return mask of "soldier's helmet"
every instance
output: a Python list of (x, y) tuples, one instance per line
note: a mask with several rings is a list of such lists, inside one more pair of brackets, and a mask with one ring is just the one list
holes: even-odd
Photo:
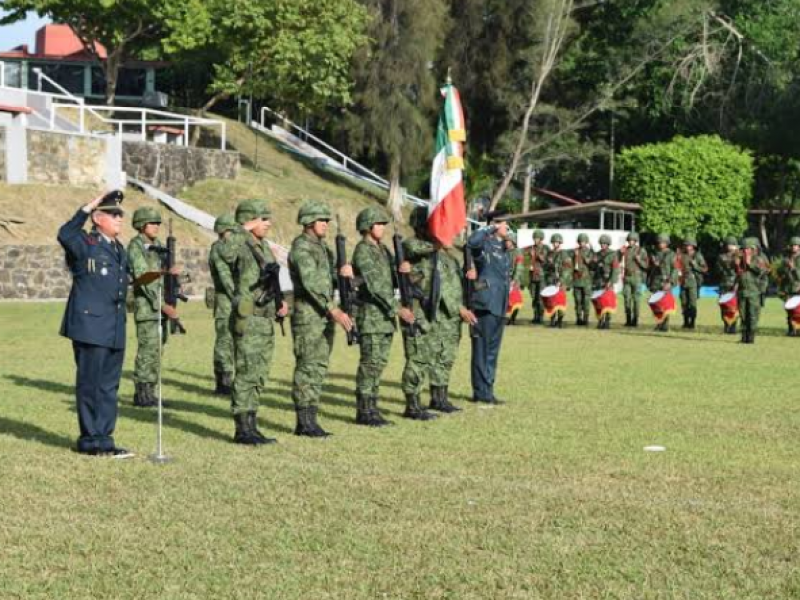
[(560, 234), (556, 233), (551, 236), (551, 238), (550, 242), (554, 244), (557, 243), (562, 244), (563, 242), (563, 236)]
[(640, 239), (638, 233), (634, 232), (630, 232), (627, 236), (627, 241), (630, 242), (636, 242), (638, 243)]
[(740, 244), (739, 243), (738, 239), (734, 236), (727, 236), (725, 240), (725, 244), (729, 246), (737, 246)]
[(378, 206), (372, 206), (363, 210), (357, 215), (356, 222), (356, 227), (359, 232), (363, 233), (368, 231), (376, 224), (387, 224), (390, 220), (388, 215), (385, 210)]
[(670, 236), (667, 234), (659, 234), (657, 237), (657, 243), (662, 243), (669, 244), (671, 240), (670, 241)]
[(580, 233), (582, 234), (579, 234), (577, 239), (579, 244), (580, 243), (589, 243), (590, 241), (588, 234), (584, 233)]
[(271, 213), (267, 205), (266, 201), (258, 199), (249, 199), (239, 203), (236, 209), (235, 218), (237, 223), (243, 224), (258, 218), (271, 219)]
[(330, 221), (333, 217), (330, 207), (324, 202), (317, 200), (308, 200), (299, 208), (297, 220), (299, 225), (304, 226), (310, 225), (317, 221), (325, 220)]
[(543, 231), (539, 229), (536, 229), (533, 234), (533, 239), (536, 240), (542, 240), (546, 237)]
[(747, 249), (753, 250), (758, 248), (757, 240), (756, 238), (748, 237), (750, 238), (745, 238), (744, 244), (744, 248)]
[(685, 246), (690, 246), (697, 247), (697, 241), (695, 237), (691, 236), (686, 236), (683, 242), (684, 247)]
[(135, 229), (139, 230), (149, 223), (161, 223), (162, 221), (161, 215), (159, 211), (152, 207), (139, 207), (134, 213), (132, 220), (132, 224)]
[(235, 219), (233, 215), (229, 214), (223, 214), (218, 217), (215, 221), (214, 225), (214, 229), (215, 233), (219, 234), (227, 231), (235, 229), (237, 224)]
[(800, 246), (800, 237), (796, 236), (789, 238), (789, 246), (793, 246), (797, 245)]
[(416, 206), (412, 211), (409, 218), (409, 225), (416, 231), (423, 231), (427, 229), (428, 209), (426, 206)]
[(604, 234), (600, 236), (599, 241), (600, 244), (610, 245), (611, 243), (611, 238), (608, 234)]

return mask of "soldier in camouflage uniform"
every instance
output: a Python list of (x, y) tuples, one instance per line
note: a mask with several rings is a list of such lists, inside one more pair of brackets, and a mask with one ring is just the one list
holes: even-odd
[(761, 304), (760, 300), (761, 292), (761, 281), (765, 273), (769, 272), (769, 264), (764, 257), (757, 252), (757, 241), (753, 238), (746, 238), (743, 249), (736, 260), (737, 276), (736, 284), (739, 309), (742, 322), (742, 333), (741, 342), (747, 344), (754, 344), (760, 314)]
[(573, 254), (574, 269), (572, 281), (576, 316), (576, 325), (581, 326), (588, 326), (591, 304), (591, 294), (595, 254), (591, 247), (589, 236), (582, 232), (578, 237), (578, 245)]
[[(786, 252), (779, 266), (778, 273), (780, 280), (780, 286), (781, 296), (785, 301), (792, 297), (800, 294), (800, 237), (792, 237), (788, 242)], [(791, 337), (796, 337), (800, 334), (793, 324), (791, 315), (787, 315), (787, 335)]]
[[(606, 289), (604, 290), (612, 289), (617, 282), (619, 277), (619, 261), (617, 252), (610, 249), (611, 240), (610, 236), (603, 234), (599, 238), (600, 250), (595, 254), (593, 288), (596, 290)], [(611, 319), (611, 313), (606, 313), (600, 320), (598, 324), (598, 329), (610, 329)]]
[[(648, 286), (651, 293), (654, 293), (662, 291), (671, 293), (672, 287), (677, 284), (678, 276), (678, 272), (675, 265), (676, 260), (675, 253), (669, 248), (670, 238), (668, 234), (659, 234), (657, 238), (657, 249), (650, 255), (648, 278)], [(668, 316), (656, 327), (656, 331), (660, 331), (665, 332), (669, 331), (669, 318)]]
[(220, 250), (237, 227), (236, 221), (233, 215), (223, 215), (215, 220), (214, 229), (220, 238), (212, 244), (209, 254), (208, 264), (213, 284), (213, 302), (215, 333), (215, 341), (213, 355), (213, 362), (216, 384), (215, 393), (221, 395), (230, 395), (232, 386), (234, 369), (234, 344), (230, 326), (231, 322), (231, 307), (235, 292), (234, 280), (229, 266), (222, 257)]
[[(177, 318), (177, 313), (173, 307), (163, 304), (163, 289), (162, 279), (158, 279), (150, 283), (134, 288), (134, 316), (138, 343), (134, 372), (135, 393), (133, 400), (134, 405), (140, 407), (155, 406), (157, 402), (155, 388), (159, 378), (161, 356), (159, 352), (159, 312), (170, 318)], [(150, 247), (161, 247), (158, 235), (162, 220), (159, 211), (150, 207), (143, 207), (135, 210), (132, 221), (133, 226), (139, 233), (129, 244), (127, 252), (131, 276), (134, 281), (147, 272), (162, 271), (161, 254)], [(165, 325), (162, 329), (161, 345), (167, 344), (168, 329)], [(159, 297), (162, 297), (162, 303), (159, 307)]]
[[(569, 250), (562, 247), (563, 241), (563, 235), (556, 233), (551, 236), (551, 245), (552, 249), (548, 257), (546, 266), (547, 280), (548, 285), (558, 286), (568, 292), (572, 289), (573, 274), (574, 268), (573, 257), (573, 253)], [(563, 321), (565, 312), (560, 309), (556, 309), (551, 318), (550, 328), (563, 328)]]
[(272, 285), (279, 274), (279, 267), (266, 238), (271, 226), (271, 214), (264, 200), (244, 200), (237, 206), (235, 219), (239, 226), (225, 243), (219, 246), (219, 252), (233, 276), (234, 288), (231, 321), (234, 345), (235, 371), (231, 396), (231, 410), (235, 424), (234, 443), (248, 445), (272, 444), (275, 440), (262, 435), (257, 426), (257, 415), (260, 395), (266, 386), (275, 346), (274, 320), (285, 317), (289, 309), (284, 301), (278, 309)]
[[(303, 204), (298, 213), (298, 224), (303, 227), (303, 232), (293, 241), (289, 256), (289, 267), (294, 289), (294, 307), (291, 322), (296, 363), (293, 378), (292, 396), (297, 416), (296, 435), (317, 438), (330, 436), (318, 423), (318, 406), (323, 384), (327, 374), (331, 352), (333, 347), (335, 327), (337, 323), (347, 332), (354, 328), (351, 319), (334, 301), (334, 294), (337, 278), (334, 254), (324, 241), (332, 215), (329, 205), (320, 201), (310, 200)], [(339, 273), (345, 277), (353, 278), (352, 266), (345, 264)]]
[(388, 361), (398, 317), (406, 324), (414, 324), (414, 316), (411, 310), (400, 306), (395, 296), (395, 275), (393, 258), (388, 248), (382, 242), (389, 218), (384, 210), (377, 206), (364, 209), (357, 216), (356, 225), (363, 238), (356, 246), (353, 256), (353, 269), (358, 289), (358, 304), (356, 322), (360, 337), (360, 360), (356, 378), (356, 424), (378, 427), (392, 424), (383, 418), (378, 409), (380, 379)]
[(639, 235), (634, 232), (630, 232), (627, 237), (627, 245), (620, 250), (620, 259), (622, 266), (621, 270), (623, 279), (623, 296), (625, 305), (626, 321), (625, 327), (637, 327), (640, 314), (641, 289), (648, 267), (648, 252), (639, 245)]
[(544, 242), (544, 232), (538, 229), (533, 232), (534, 245), (530, 247), (527, 253), (527, 257), (529, 272), (529, 289), (531, 296), (534, 315), (532, 322), (534, 324), (543, 324), (544, 308), (541, 296), (541, 292), (546, 285), (546, 280), (545, 267), (550, 250)]
[[(725, 239), (726, 251), (720, 254), (717, 264), (719, 280), (719, 292), (720, 296), (733, 292), (735, 290), (736, 276), (736, 260), (739, 248), (738, 240), (732, 236)], [(725, 334), (737, 334), (737, 322), (735, 321), (730, 324), (724, 321), (724, 310), (720, 310), (723, 320)]]
[(683, 251), (679, 254), (678, 261), (680, 267), (681, 303), (684, 320), (683, 329), (695, 329), (695, 324), (697, 313), (697, 303), (700, 291), (702, 287), (704, 275), (708, 273), (708, 266), (702, 254), (697, 247), (697, 241), (692, 237), (687, 237), (683, 243)]
[[(769, 269), (761, 275), (759, 279), (759, 302), (762, 309), (765, 305), (766, 297), (767, 297), (771, 273), (771, 269)], [(771, 263), (770, 258), (763, 248), (760, 241), (755, 237), (751, 238), (755, 243), (755, 254), (761, 258), (768, 266)]]
[(456, 356), (461, 337), (461, 321), (477, 324), (476, 316), (464, 306), (461, 268), (453, 250), (431, 240), (427, 232), (427, 207), (416, 207), (412, 212), (410, 222), (415, 231), (415, 237), (404, 240), (403, 246), (406, 262), (403, 266), (404, 272), (409, 269), (411, 281), (415, 289), (414, 314), (419, 334), (415, 337), (404, 335), (405, 363), (402, 379), (402, 387), (406, 400), (406, 409), (403, 416), (413, 420), (432, 420), (436, 415), (423, 409), (420, 403), (420, 394), (426, 378), (430, 381), (431, 400), (430, 409), (448, 413), (460, 410), (449, 402), (448, 392), (450, 375)]

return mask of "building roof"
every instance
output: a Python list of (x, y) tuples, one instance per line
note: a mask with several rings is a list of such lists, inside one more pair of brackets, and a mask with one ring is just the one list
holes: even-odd
[(589, 202), (580, 204), (539, 210), (506, 216), (503, 220), (511, 221), (520, 220), (547, 221), (559, 220), (567, 218), (597, 214), (603, 211), (613, 211), (620, 212), (637, 213), (641, 211), (641, 207), (639, 204), (608, 200)]

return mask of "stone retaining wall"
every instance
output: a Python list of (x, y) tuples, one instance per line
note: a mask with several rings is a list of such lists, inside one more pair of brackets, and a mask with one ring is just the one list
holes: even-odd
[(28, 166), (27, 181), (31, 183), (60, 184), (58, 183), (80, 186), (102, 186), (106, 180), (106, 158), (108, 141), (104, 138), (31, 129), (27, 130), (27, 162)]
[(0, 181), (6, 181), (6, 127), (0, 127)]
[[(64, 299), (68, 297), (71, 285), (71, 277), (65, 265), (64, 251), (60, 246), (46, 245), (0, 245), (0, 299), (28, 300), (33, 299)], [(184, 273), (188, 273), (193, 281), (184, 286), (184, 292), (191, 296), (200, 296), (211, 283), (210, 275), (207, 263), (208, 248), (196, 247), (178, 248), (179, 262), (183, 267)]]

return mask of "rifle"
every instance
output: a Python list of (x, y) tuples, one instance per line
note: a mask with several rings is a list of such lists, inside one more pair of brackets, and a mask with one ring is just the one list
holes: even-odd
[[(399, 291), (401, 306), (413, 311), (413, 292), (409, 274), (400, 272), (400, 267), (405, 260), (404, 251), (402, 245), (402, 236), (395, 230), (393, 237), (393, 244), (397, 287)], [(401, 320), (401, 326), (406, 335), (412, 338), (417, 337), (419, 330), (419, 323), (408, 324)]]
[(284, 297), (280, 285), (280, 266), (278, 262), (267, 263), (264, 257), (256, 246), (252, 241), (248, 240), (248, 244), (260, 270), (259, 279), (250, 291), (260, 288), (262, 292), (255, 302), (256, 307), (263, 308), (271, 301), (275, 302), (276, 317), (276, 321), (280, 326), (282, 337), (285, 337), (284, 317), (277, 314), (282, 308), (284, 301)]
[[(474, 268), (474, 260), (468, 244), (465, 243), (463, 251), (464, 287), (465, 305), (468, 310), (472, 311), (474, 302), (475, 282), (467, 278), (467, 273)], [(470, 323), (469, 330), (470, 338), (480, 338), (480, 334), (474, 326)], [(436, 256), (438, 257), (438, 252)]]
[[(337, 287), (339, 292), (341, 309), (353, 319), (354, 317), (354, 307), (356, 303), (356, 292), (351, 279), (341, 275), (341, 269), (347, 264), (346, 245), (346, 238), (341, 232), (339, 216), (337, 214), (337, 234), (335, 240), (336, 249)], [(347, 334), (347, 342), (349, 346), (360, 344), (360, 337), (353, 321), (353, 328)]]
[[(164, 289), (163, 298), (164, 304), (177, 308), (178, 301), (184, 302), (188, 302), (188, 297), (182, 292), (182, 284), (180, 276), (171, 274), (170, 271), (175, 267), (176, 261), (176, 239), (173, 235), (172, 230), (172, 219), (169, 219), (167, 243), (166, 247), (151, 245), (147, 249), (158, 253), (161, 259), (162, 269), (165, 273), (164, 280)], [(170, 319), (170, 333), (175, 334), (186, 334), (186, 330), (179, 318), (174, 319)]]

